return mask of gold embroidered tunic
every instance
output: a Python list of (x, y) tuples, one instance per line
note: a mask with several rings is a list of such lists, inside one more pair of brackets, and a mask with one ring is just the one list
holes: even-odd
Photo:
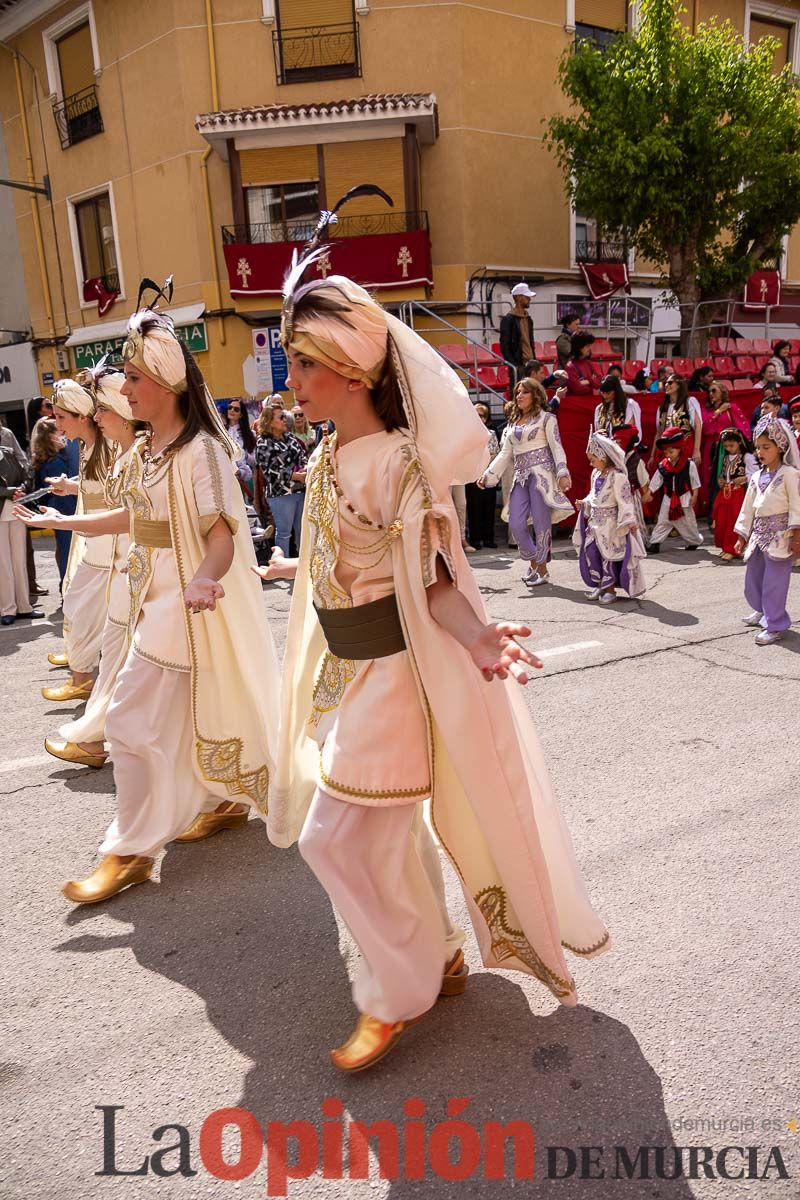
[[(337, 798), (357, 804), (387, 806), (417, 802), (430, 794), (428, 716), (407, 650), (382, 658), (353, 661), (326, 653), (315, 683), (309, 733), (320, 746), (318, 786)], [(312, 540), (310, 566), (314, 603), (318, 608), (331, 609), (363, 605), (394, 593), (393, 553), (402, 532), (402, 520), (384, 521), (375, 498), (382, 495), (400, 495), (396, 484), (409, 463), (402, 450), (407, 440), (402, 433), (381, 431), (338, 446), (334, 435), (312, 463), (306, 498), (308, 529)], [(436, 548), (431, 545), (428, 552), (435, 558)]]

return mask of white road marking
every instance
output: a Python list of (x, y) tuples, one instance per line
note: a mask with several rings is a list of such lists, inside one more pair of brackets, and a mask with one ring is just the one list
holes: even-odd
[(577, 652), (581, 650), (597, 647), (604, 644), (600, 641), (593, 640), (591, 641), (578, 642), (555, 647), (536, 650), (535, 654), (541, 659)]
[(13, 759), (0, 763), (0, 774), (24, 769), (28, 767), (41, 765), (45, 763), (52, 762), (52, 756), (46, 753), (45, 754)]

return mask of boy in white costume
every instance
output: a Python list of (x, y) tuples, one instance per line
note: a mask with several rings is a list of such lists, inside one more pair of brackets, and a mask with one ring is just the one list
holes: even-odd
[(649, 553), (660, 554), (661, 543), (667, 538), (674, 528), (685, 540), (684, 550), (693, 551), (703, 544), (703, 538), (699, 531), (693, 505), (699, 491), (701, 483), (696, 461), (689, 454), (689, 438), (683, 429), (677, 426), (668, 426), (656, 440), (656, 447), (663, 452), (663, 456), (650, 480), (648, 498), (663, 488), (664, 494), (655, 525), (650, 535)]
[[(378, 1061), (441, 994), (463, 991), (467, 974), (460, 946), (463, 935), (448, 919), (438, 857), (420, 812), (420, 801), (431, 796), (430, 819), (461, 880), (485, 964), (535, 974), (566, 1005), (578, 1002), (561, 946), (589, 956), (607, 948), (610, 937), (588, 901), (565, 826), (554, 803), (532, 724), (516, 688), (540, 662), (514, 640), (531, 632), (525, 626), (489, 622), (465, 556), (449, 489), (453, 482), (475, 481), (487, 468), (486, 432), (457, 377), (428, 345), (345, 277), (301, 283), (315, 250), (293, 268), (286, 285), (282, 333), (290, 364), (289, 384), (310, 421), (333, 419), (338, 433), (325, 440), (310, 461), (300, 558), (291, 562), (276, 554), (264, 577), (296, 577), (284, 666), (280, 752), (270, 797), (268, 834), (283, 847), (296, 840), (363, 952), (352, 995), (361, 1014), (350, 1038), (331, 1055), (340, 1070), (359, 1071)], [(470, 728), (490, 729), (488, 739), (464, 736)]]

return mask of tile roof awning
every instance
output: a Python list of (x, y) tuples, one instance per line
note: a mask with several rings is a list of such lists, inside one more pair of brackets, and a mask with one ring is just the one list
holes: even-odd
[(227, 140), (233, 137), (237, 148), (258, 148), (402, 136), (408, 123), (416, 126), (418, 139), (421, 144), (432, 144), (438, 135), (438, 114), (435, 94), (429, 93), (411, 94), (375, 94), (344, 100), (314, 103), (259, 106), (199, 114), (194, 122), (198, 132), (227, 160)]

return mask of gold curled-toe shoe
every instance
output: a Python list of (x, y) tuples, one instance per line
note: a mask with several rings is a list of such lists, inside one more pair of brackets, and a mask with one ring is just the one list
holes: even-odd
[(352, 1073), (366, 1069), (380, 1061), (396, 1044), (406, 1030), (420, 1018), (392, 1023), (385, 1023), (367, 1014), (361, 1014), (351, 1035), (343, 1045), (330, 1051), (330, 1057), (334, 1066), (343, 1071)]
[(463, 994), (466, 988), (469, 971), (469, 967), (465, 962), (463, 952), (459, 949), (444, 969), (441, 988), (439, 993), (439, 997), (458, 995)]
[(82, 765), (97, 769), (102, 768), (107, 760), (107, 756), (93, 754), (84, 750), (77, 744), (62, 740), (54, 740), (47, 738), (44, 743), (45, 749), (56, 758), (75, 765)]
[(214, 811), (199, 814), (185, 832), (174, 840), (179, 843), (192, 842), (202, 840), (224, 830), (238, 827), (247, 823), (249, 815), (249, 809), (239, 812), (228, 809), (221, 812)]
[(69, 666), (67, 655), (63, 653), (49, 653), (47, 657), (48, 661), (52, 666), (65, 668)]
[(59, 702), (65, 702), (88, 699), (92, 692), (95, 681), (91, 680), (86, 683), (79, 685), (75, 685), (70, 681), (58, 687), (43, 687), (40, 692), (45, 700)]
[(109, 854), (103, 858), (94, 871), (89, 877), (81, 881), (70, 880), (63, 885), (62, 892), (66, 898), (76, 903), (96, 903), (110, 898), (129, 886), (147, 881), (150, 876), (153, 864), (153, 859), (137, 856), (123, 863), (117, 855)]

